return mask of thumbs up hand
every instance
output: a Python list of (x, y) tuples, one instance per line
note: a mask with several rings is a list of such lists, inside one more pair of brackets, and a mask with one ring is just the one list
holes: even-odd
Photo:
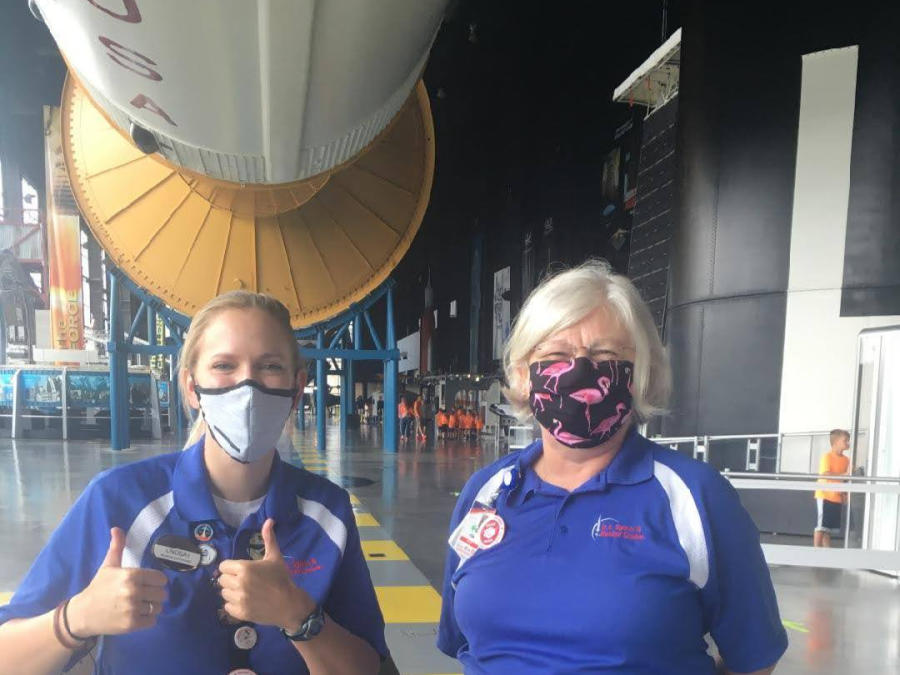
[(122, 568), (122, 557), (125, 546), (125, 534), (122, 529), (115, 527), (110, 530), (110, 544), (103, 562), (89, 585), (80, 593), (71, 598), (67, 612), (70, 627), (74, 637), (83, 638), (107, 634), (122, 634), (153, 626), (167, 598), (167, 577), (156, 569)]
[(290, 577), (274, 532), (274, 519), (265, 520), (261, 533), (265, 549), (265, 556), (259, 560), (225, 560), (219, 566), (219, 582), (226, 612), (234, 618), (259, 624), (278, 626), (294, 632), (315, 608), (316, 603), (305, 591), (294, 584)]

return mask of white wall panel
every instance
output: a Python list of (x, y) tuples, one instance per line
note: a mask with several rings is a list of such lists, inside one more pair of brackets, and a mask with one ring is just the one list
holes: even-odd
[(900, 323), (900, 316), (840, 317), (841, 294), (850, 176), (850, 163), (857, 74), (858, 48), (854, 46), (805, 55), (803, 59), (798, 141), (791, 237), (790, 268), (787, 300), (779, 427), (782, 433), (812, 431), (851, 426), (856, 362), (857, 336), (862, 329)]

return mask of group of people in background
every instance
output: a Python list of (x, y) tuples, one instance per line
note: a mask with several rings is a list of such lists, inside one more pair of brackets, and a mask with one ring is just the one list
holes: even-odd
[(475, 440), (484, 428), (484, 420), (474, 409), (457, 406), (446, 409), (437, 404), (436, 412), (432, 415), (432, 408), (424, 403), (422, 396), (415, 394), (401, 396), (398, 405), (398, 414), (401, 441), (406, 441), (413, 437), (417, 440), (425, 440), (428, 434), (427, 430), (433, 421), (435, 437), (440, 440), (446, 439)]
[(439, 408), (435, 418), (438, 439), (464, 439), (473, 440), (477, 438), (484, 426), (484, 419), (472, 409), (468, 409), (461, 407), (456, 407), (449, 410)]
[(414, 394), (408, 396), (401, 396), (398, 405), (398, 417), (400, 425), (400, 437), (403, 442), (409, 440), (410, 436), (414, 436), (416, 440), (426, 440), (425, 426), (423, 419), (423, 400), (421, 396)]

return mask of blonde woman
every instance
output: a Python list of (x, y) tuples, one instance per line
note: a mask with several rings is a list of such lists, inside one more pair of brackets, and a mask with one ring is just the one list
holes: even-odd
[(0, 673), (50, 673), (78, 660), (97, 643), (95, 673), (323, 673), (375, 673), (386, 654), (383, 621), (363, 556), (348, 493), (324, 479), (282, 462), (274, 447), (306, 381), (285, 306), (268, 296), (238, 290), (215, 298), (195, 315), (180, 356), (179, 386), (186, 405), (200, 414), (183, 452), (154, 457), (111, 470), (96, 477), (62, 521), (8, 605), (0, 609)]
[[(522, 417), (533, 415), (541, 426), (541, 439), (476, 473), (463, 489), (452, 517), (438, 647), (461, 661), (466, 673), (659, 673), (692, 675), (771, 672), (788, 644), (754, 525), (730, 485), (709, 466), (652, 443), (637, 432), (636, 425), (664, 411), (670, 386), (668, 362), (649, 312), (631, 283), (601, 262), (590, 262), (545, 281), (530, 295), (515, 322), (503, 357), (509, 397)], [(724, 660), (717, 663), (708, 653), (706, 634), (710, 634)]]

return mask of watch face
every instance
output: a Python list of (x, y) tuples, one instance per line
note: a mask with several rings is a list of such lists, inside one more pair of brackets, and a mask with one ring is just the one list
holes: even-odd
[(317, 636), (323, 628), (324, 624), (324, 620), (322, 616), (317, 616), (309, 619), (307, 634), (311, 637)]
[(322, 631), (325, 621), (323, 608), (317, 607), (314, 611), (301, 625), (296, 633), (291, 634), (282, 629), (282, 633), (288, 638), (294, 641), (306, 641), (316, 636)]

